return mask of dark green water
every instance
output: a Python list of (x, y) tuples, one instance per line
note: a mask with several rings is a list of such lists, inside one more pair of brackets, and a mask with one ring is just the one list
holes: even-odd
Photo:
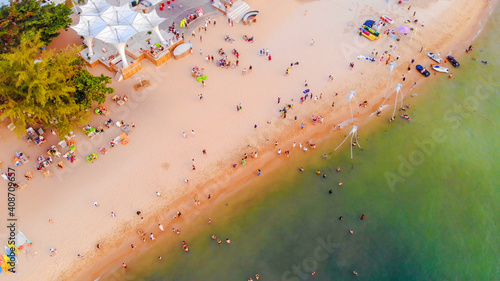
[[(498, 94), (500, 71), (497, 47), (500, 31), (493, 26), (500, 21), (497, 13), (474, 44), (474, 53), (468, 55), (456, 54), (463, 67), (453, 70), (454, 78), (448, 80), (444, 74), (428, 78), (434, 80), (418, 90), (419, 96), (407, 100), (416, 103), (409, 112), (413, 123), (399, 118), (395, 123), (388, 124), (385, 117), (359, 129), (362, 150), (354, 149), (354, 166), (350, 161), (348, 147), (325, 160), (320, 156), (338, 145), (339, 139), (334, 139), (317, 150), (291, 159), (272, 175), (251, 182), (241, 191), (217, 202), (206, 214), (201, 215), (179, 236), (172, 234), (159, 239), (155, 248), (131, 261), (126, 273), (122, 268), (105, 276), (100, 280), (247, 280), (258, 272), (263, 280), (498, 280), (500, 273), (499, 219), (500, 209), (499, 145), (500, 101)], [(213, 233), (222, 239), (231, 238), (232, 244), (219, 245), (209, 238)], [(182, 240), (187, 240), (191, 252), (184, 253), (181, 246)], [(325, 179), (313, 173), (317, 168), (329, 176)], [(488, 61), (488, 65), (472, 61), (471, 56)], [(303, 165), (307, 170), (302, 173), (296, 169)], [(213, 224), (207, 225), (207, 217), (212, 217)], [(343, 167), (340, 173), (334, 172), (337, 166)], [(367, 215), (363, 221), (359, 219), (361, 214)], [(155, 259), (161, 254), (163, 261)]]

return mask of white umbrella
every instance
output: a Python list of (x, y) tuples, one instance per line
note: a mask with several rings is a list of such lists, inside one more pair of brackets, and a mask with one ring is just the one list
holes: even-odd
[(99, 15), (111, 6), (104, 0), (89, 0), (87, 4), (79, 6), (81, 10), (81, 14), (90, 15)]
[(97, 35), (96, 38), (101, 40), (105, 42), (114, 44), (120, 54), (123, 64), (123, 68), (127, 67), (128, 65), (125, 54), (125, 42), (138, 32), (136, 29), (130, 25), (118, 25), (116, 26), (108, 26)]
[(166, 41), (160, 33), (158, 27), (162, 22), (166, 20), (165, 18), (161, 18), (157, 13), (155, 9), (151, 12), (146, 14), (143, 14), (139, 13), (135, 18), (132, 24), (139, 32), (144, 31), (153, 30), (157, 34), (160, 39), (162, 43), (166, 44)]
[(112, 6), (108, 7), (105, 11), (100, 14), (100, 17), (109, 25), (131, 25), (135, 18), (135, 17), (139, 15), (138, 13), (130, 9), (131, 8), (127, 5), (123, 5), (125, 6), (118, 7)]
[(114, 26), (108, 26), (95, 36), (95, 38), (99, 39), (107, 43), (124, 43), (133, 36), (137, 33), (137, 31), (133, 26), (127, 25), (118, 25)]
[(88, 56), (92, 56), (94, 54), (92, 48), (92, 39), (100, 32), (108, 26), (100, 17), (97, 16), (81, 15), (79, 23), (70, 27), (73, 29), (80, 35), (86, 37), (87, 44), (89, 51)]

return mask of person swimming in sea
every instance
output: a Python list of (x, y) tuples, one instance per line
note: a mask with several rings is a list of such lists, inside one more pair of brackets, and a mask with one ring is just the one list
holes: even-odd
[(303, 172), (305, 170), (303, 169), (305, 168), (301, 167), (300, 166), (299, 171)]

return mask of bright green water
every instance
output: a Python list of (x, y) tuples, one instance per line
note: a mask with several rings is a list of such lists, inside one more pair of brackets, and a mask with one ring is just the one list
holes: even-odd
[[(499, 146), (500, 100), (498, 94), (500, 71), (497, 48), (500, 31), (492, 26), (500, 21), (498, 13), (476, 42), (473, 55), (456, 54), (463, 67), (453, 70), (454, 78), (448, 80), (444, 74), (432, 77), (433, 82), (417, 91), (422, 94), (407, 101), (412, 103), (418, 101), (409, 112), (413, 123), (399, 118), (395, 123), (388, 124), (385, 117), (359, 129), (362, 151), (355, 147), (353, 169), (350, 162), (348, 148), (325, 160), (320, 156), (340, 143), (336, 138), (316, 151), (292, 158), (276, 174), (252, 181), (241, 191), (217, 202), (179, 236), (172, 234), (161, 238), (154, 249), (130, 262), (126, 274), (123, 268), (105, 276), (103, 280), (246, 280), (259, 272), (262, 280), (354, 280), (353, 270), (358, 271), (358, 280), (499, 280), (500, 272), (499, 220), (500, 208)], [(210, 239), (212, 232), (223, 240), (229, 236), (234, 243), (218, 245)], [(182, 239), (187, 241), (191, 251), (184, 254), (181, 245)], [(471, 56), (490, 61), (487, 65), (471, 61)], [(315, 174), (316, 168), (328, 174), (326, 180)], [(299, 165), (307, 168), (302, 174), (296, 170)], [(334, 171), (337, 166), (344, 167), (340, 174)], [(212, 225), (205, 223), (208, 217), (212, 218)], [(358, 219), (361, 214), (367, 215), (365, 220)], [(345, 182), (341, 188), (337, 185), (339, 181)], [(162, 262), (155, 258), (163, 255)], [(334, 194), (327, 194), (332, 187)], [(342, 214), (344, 221), (337, 220)]]

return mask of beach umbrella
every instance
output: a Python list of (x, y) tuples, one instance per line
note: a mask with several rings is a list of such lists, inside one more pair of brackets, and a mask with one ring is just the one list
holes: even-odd
[(155, 43), (156, 47), (159, 47), (157, 48), (161, 47), (161, 44), (160, 43)]
[(207, 80), (207, 76), (205, 75), (204, 74), (201, 78), (203, 79), (201, 80)]
[(396, 29), (401, 33), (408, 34), (410, 32), (410, 28), (406, 26), (400, 26)]
[(198, 77), (195, 79), (199, 82), (200, 82), (204, 79), (202, 77)]

